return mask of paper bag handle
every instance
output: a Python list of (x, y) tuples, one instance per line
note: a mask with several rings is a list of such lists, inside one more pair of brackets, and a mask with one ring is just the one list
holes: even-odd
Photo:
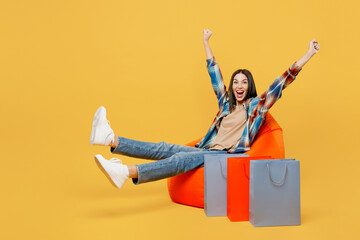
[(283, 178), (279, 181), (281, 182), (276, 182), (272, 179), (270, 171), (269, 163), (267, 163), (267, 167), (270, 180), (273, 184), (279, 185), (283, 184), (284, 179), (285, 180), (287, 169), (287, 163), (285, 163), (285, 168)]

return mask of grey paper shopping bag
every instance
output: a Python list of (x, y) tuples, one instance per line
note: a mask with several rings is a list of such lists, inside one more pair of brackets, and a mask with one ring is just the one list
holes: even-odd
[(249, 204), (249, 221), (255, 226), (270, 226), (293, 225), (300, 225), (300, 174), (299, 161), (295, 161), (294, 159), (278, 159), (274, 160), (262, 160), (250, 161), (250, 181)]
[(206, 154), (204, 157), (204, 210), (207, 216), (227, 216), (227, 157), (246, 157), (249, 155), (243, 154)]

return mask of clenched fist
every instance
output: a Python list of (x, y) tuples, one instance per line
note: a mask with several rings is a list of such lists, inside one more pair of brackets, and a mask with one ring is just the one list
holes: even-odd
[(316, 40), (315, 39), (311, 40), (311, 41), (309, 45), (309, 52), (314, 53), (312, 54), (316, 54), (320, 49), (320, 46)]
[(204, 42), (207, 42), (211, 36), (212, 34), (212, 32), (208, 29), (204, 29), (203, 38)]

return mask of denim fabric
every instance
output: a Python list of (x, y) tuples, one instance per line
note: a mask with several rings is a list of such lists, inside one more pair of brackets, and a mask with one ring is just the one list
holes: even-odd
[(133, 183), (137, 184), (154, 181), (178, 175), (194, 169), (199, 168), (204, 166), (204, 154), (217, 154), (222, 153), (226, 154), (227, 150), (207, 149), (197, 148), (186, 146), (171, 144), (165, 142), (153, 143), (133, 140), (121, 137), (118, 137), (118, 144), (116, 148), (111, 148), (111, 153), (121, 154), (127, 156), (138, 158), (154, 160), (159, 160), (144, 164), (136, 165), (138, 173), (138, 178), (133, 178)]

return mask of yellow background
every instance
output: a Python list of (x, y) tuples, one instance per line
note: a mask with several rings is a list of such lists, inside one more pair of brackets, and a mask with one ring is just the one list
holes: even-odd
[[(358, 234), (359, 204), (359, 108), (358, 102), (359, 80), (359, 1), (300, 0), (248, 1), (190, 1), (143, 0), (139, 1), (93, 0), (32, 1), (2, 0), (0, 4), (0, 86), (1, 206), (0, 239), (221, 239), (355, 239)], [(302, 226), (255, 228), (248, 222), (230, 223), (227, 218), (209, 218), (199, 209), (172, 203), (167, 193), (166, 180), (135, 186), (129, 180), (121, 190), (116, 190), (97, 168), (93, 158), (94, 154), (102, 154), (107, 158), (114, 157), (107, 148), (90, 146), (89, 141), (93, 115), (99, 106), (106, 106), (112, 127), (118, 135), (138, 140), (184, 144), (200, 137), (206, 133), (217, 111), (217, 103), (207, 71), (202, 36), (204, 27), (214, 31), (210, 43), (227, 85), (233, 71), (239, 68), (247, 68), (253, 73), (259, 93), (264, 92), (271, 82), (307, 51), (310, 40), (317, 39), (321, 47), (321, 51), (307, 63), (293, 84), (284, 91), (282, 99), (274, 105), (271, 112), (284, 130), (286, 157), (293, 157), (301, 161)], [(127, 164), (138, 164), (146, 161), (116, 155)]]

